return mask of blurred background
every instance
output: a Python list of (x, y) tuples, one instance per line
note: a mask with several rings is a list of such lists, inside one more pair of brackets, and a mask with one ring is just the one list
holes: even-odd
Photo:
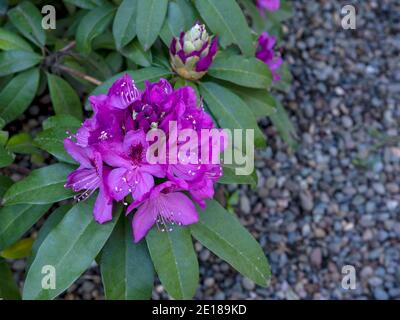
[[(268, 137), (269, 148), (256, 154), (256, 164), (259, 181), (257, 188), (229, 186), (227, 190), (220, 190), (229, 206), (263, 246), (271, 265), (273, 277), (269, 288), (261, 288), (240, 275), (198, 243), (195, 248), (199, 252), (201, 280), (195, 299), (400, 299), (400, 17), (400, 0), (386, 0), (334, 1), (330, 0), (293, 0), (294, 17), (286, 23), (282, 51), (283, 57), (289, 64), (294, 78), (291, 90), (280, 97), (297, 129), (299, 144), (297, 152), (289, 151), (269, 121), (261, 123)], [(98, 266), (94, 266), (61, 296), (65, 299), (103, 299)], [(353, 4), (357, 12), (357, 30), (344, 30), (341, 26), (341, 8), (347, 4)], [(356, 290), (342, 289), (342, 268), (346, 265), (354, 266), (356, 273)], [(28, 122), (31, 127), (39, 126), (38, 107), (33, 104), (26, 114), (33, 116)], [(25, 260), (16, 260), (12, 267), (23, 280)], [(157, 285), (153, 293), (153, 299), (168, 299), (162, 285)]]

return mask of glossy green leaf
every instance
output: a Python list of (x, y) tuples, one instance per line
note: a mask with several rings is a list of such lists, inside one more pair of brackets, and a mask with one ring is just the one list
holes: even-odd
[(72, 206), (70, 204), (66, 204), (54, 210), (47, 218), (45, 222), (41, 227), (34, 242), (32, 246), (31, 254), (27, 261), (27, 265), (26, 269), (28, 270), (36, 255), (38, 250), (43, 242), (47, 236), (58, 224), (64, 217), (66, 213), (70, 210)]
[(252, 174), (248, 175), (239, 175), (235, 172), (235, 168), (232, 166), (224, 166), (223, 169), (223, 175), (218, 181), (218, 183), (223, 184), (246, 184), (250, 185), (254, 188), (257, 184), (257, 175), (255, 169)]
[(9, 137), (9, 133), (8, 131), (0, 130), (0, 144), (1, 146), (5, 146), (7, 142)]
[[(26, 71), (19, 74), (15, 77), (1, 90), (0, 95), (0, 117), (7, 123), (15, 119), (26, 110), (33, 100), (35, 96), (38, 87), (39, 81), (39, 73), (38, 69), (32, 69)], [(21, 90), (22, 87), (25, 90)]]
[(104, 6), (98, 7), (88, 12), (82, 19), (78, 27), (76, 35), (76, 39), (77, 49), (84, 54), (88, 54), (92, 51), (91, 44), (94, 38), (104, 32), (112, 21), (115, 12), (115, 8), (109, 4)]
[(8, 206), (0, 208), (0, 251), (6, 248), (11, 245), (27, 232), (43, 215), (50, 207), (50, 205), (33, 205), (29, 204), (27, 205), (22, 205)]
[(31, 154), (38, 153), (38, 149), (33, 145), (33, 143), (32, 139), (29, 134), (28, 134), (24, 132), (14, 135), (8, 140), (7, 147), (8, 150), (15, 153), (26, 154)]
[(74, 169), (74, 167), (66, 164), (55, 164), (43, 168), (32, 171), (29, 176), (11, 186), (7, 191), (3, 199), (5, 205), (26, 204), (47, 204), (70, 198), (75, 194), (71, 190), (64, 187), (67, 175)]
[(123, 64), (124, 60), (122, 55), (118, 52), (116, 51), (112, 51), (105, 57), (105, 61), (112, 71), (113, 74), (118, 73), (121, 71)]
[(206, 103), (210, 111), (217, 121), (221, 128), (232, 129), (254, 129), (255, 146), (265, 146), (265, 137), (258, 127), (257, 122), (253, 114), (248, 109), (246, 104), (239, 97), (229, 90), (215, 83), (209, 82), (200, 83), (200, 92), (204, 97)]
[(196, 10), (191, 1), (183, 0), (175, 0), (176, 2), (179, 6), (183, 14), (185, 25), (185, 27), (183, 31), (189, 30), (196, 22), (200, 20), (200, 19)]
[(281, 76), (280, 80), (274, 83), (274, 88), (281, 91), (285, 92), (289, 91), (291, 87), (292, 77), (289, 67), (287, 63), (283, 63), (277, 72)]
[(28, 42), (26, 41), (21, 37), (17, 34), (12, 31), (2, 28), (0, 28), (0, 49), (5, 51), (10, 50), (15, 50), (32, 51), (32, 49)]
[(276, 100), (276, 108), (277, 112), (269, 116), (272, 122), (278, 131), (283, 140), (286, 142), (291, 149), (296, 150), (298, 146), (296, 130), (286, 111), (278, 100)]
[(71, 115), (78, 119), (82, 119), (82, 109), (79, 97), (78, 95), (68, 82), (58, 76), (51, 74), (47, 74), (48, 83), (51, 99), (55, 113), (60, 115), (65, 114)]
[(42, 17), (41, 13), (37, 7), (33, 4), (31, 2), (25, 1), (9, 11), (8, 15), (13, 25), (17, 28), (20, 33), (35, 44), (40, 47), (44, 47), (46, 40), (46, 35), (44, 30), (42, 27)]
[(112, 234), (101, 252), (101, 260), (100, 265), (103, 284), (106, 298), (110, 300), (137, 300), (150, 299), (152, 293), (154, 278), (154, 273), (153, 266), (146, 244), (144, 240), (138, 243), (134, 243), (131, 224), (131, 219), (128, 217), (121, 216), (119, 221)]
[[(121, 211), (121, 207), (117, 207), (115, 211), (113, 220), (104, 224), (100, 224), (95, 221), (93, 217), (93, 208), (95, 196), (90, 198), (92, 199), (76, 204), (72, 209), (66, 213), (64, 217), (47, 236), (39, 248), (28, 272), (23, 291), (23, 298), (27, 300), (37, 300), (52, 299), (56, 297), (71, 285), (90, 265), (105, 244), (113, 229)], [(47, 265), (52, 265), (56, 271), (56, 288), (52, 290), (42, 289), (42, 278), (43, 280), (42, 268)]]
[(267, 259), (261, 247), (248, 231), (242, 226), (235, 216), (225, 210), (219, 203), (214, 200), (207, 201), (206, 210), (198, 209), (200, 218), (198, 223), (190, 226), (192, 234), (197, 240), (214, 253), (234, 267), (238, 271), (258, 284), (265, 287), (268, 286), (271, 275)]
[(199, 268), (196, 254), (194, 250), (189, 228), (175, 226), (172, 231), (163, 232), (154, 227), (149, 232), (146, 237), (146, 240), (153, 263), (161, 282), (169, 294), (175, 299), (191, 299), (194, 295), (198, 285), (199, 275)]
[(247, 24), (246, 19), (241, 9), (235, 0), (196, 0), (195, 4), (202, 18), (214, 34), (218, 34), (221, 46), (225, 48), (231, 44), (237, 44), (243, 54), (249, 57), (253, 57), (255, 53), (255, 47), (252, 38), (251, 31)]
[(137, 4), (137, 0), (124, 0), (120, 5), (115, 16), (112, 29), (115, 42), (117, 49), (121, 49), (126, 45), (133, 40), (136, 35), (136, 18)]
[(266, 90), (258, 89), (254, 89), (246, 88), (238, 86), (229, 86), (228, 88), (238, 95), (247, 105), (257, 119), (263, 118), (270, 115), (276, 113), (276, 105), (275, 100)]
[(170, 1), (168, 5), (167, 17), (166, 18), (163, 26), (160, 33), (160, 36), (166, 46), (170, 46), (171, 42), (174, 37), (178, 37), (182, 31), (185, 31), (185, 18), (180, 6), (175, 2)]
[(136, 30), (138, 38), (146, 52), (150, 48), (157, 38), (163, 25), (165, 17), (167, 12), (168, 0), (138, 0), (136, 23)]
[(4, 76), (10, 74), (22, 71), (30, 68), (38, 64), (42, 60), (41, 56), (33, 52), (17, 50), (10, 50), (8, 51), (4, 51), (0, 52), (0, 76)]
[[(158, 67), (147, 67), (149, 68), (144, 68), (137, 70), (128, 70), (115, 75), (104, 82), (89, 94), (92, 95), (105, 94), (111, 86), (113, 82), (125, 74), (128, 73), (132, 78), (135, 82), (135, 84), (138, 88), (143, 89), (144, 87), (144, 81), (148, 80), (152, 82), (157, 81), (161, 78), (168, 78), (172, 76), (172, 72), (166, 69)], [(90, 110), (90, 103), (86, 102), (85, 108)]]
[(60, 127), (65, 128), (71, 131), (77, 128), (81, 125), (81, 121), (72, 116), (68, 115), (55, 115), (57, 116), (52, 116), (46, 119), (43, 123), (43, 129), (45, 130), (56, 127)]
[(0, 168), (5, 167), (9, 165), (13, 162), (14, 158), (14, 155), (8, 150), (3, 146), (0, 145)]
[(68, 136), (66, 128), (60, 127), (54, 127), (43, 131), (38, 134), (34, 140), (35, 144), (42, 149), (48, 152), (54, 156), (61, 161), (72, 164), (77, 164), (75, 160), (65, 151), (64, 146), (64, 141)]
[(0, 256), (7, 259), (22, 259), (28, 257), (31, 253), (32, 246), (33, 242), (33, 238), (29, 237), (20, 240), (15, 243), (9, 247), (0, 252)]
[(107, 4), (107, 0), (64, 0), (64, 2), (69, 3), (76, 6), (80, 8), (87, 9), (93, 9), (100, 6)]
[(152, 55), (150, 50), (146, 51), (145, 51), (140, 43), (137, 39), (135, 39), (123, 49), (122, 50), (123, 55), (128, 59), (140, 66), (145, 67), (150, 67), (152, 63)]
[(240, 3), (245, 9), (247, 14), (251, 16), (252, 28), (255, 32), (256, 31), (258, 35), (266, 29), (266, 19), (262, 17), (256, 5), (257, 4), (252, 1), (246, 0), (241, 0)]
[(238, 55), (234, 55), (229, 57), (217, 57), (209, 68), (208, 73), (210, 76), (227, 81), (246, 87), (264, 89), (268, 89), (272, 82), (272, 75), (267, 65), (254, 57), (247, 58)]
[(0, 201), (3, 196), (8, 188), (13, 184), (13, 180), (9, 177), (4, 175), (0, 175)]
[(21, 299), (19, 289), (13, 277), (12, 271), (11, 270), (6, 261), (2, 258), (0, 258), (0, 300), (4, 299), (5, 300), (19, 300)]

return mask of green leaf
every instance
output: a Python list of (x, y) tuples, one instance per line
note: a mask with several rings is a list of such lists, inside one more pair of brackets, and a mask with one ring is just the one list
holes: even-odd
[(272, 82), (272, 75), (267, 65), (254, 57), (246, 58), (242, 56), (235, 55), (228, 57), (217, 57), (209, 68), (208, 73), (210, 76), (237, 84), (246, 87), (262, 89), (268, 89)]
[[(144, 87), (144, 81), (148, 80), (152, 82), (157, 81), (161, 78), (169, 78), (172, 74), (172, 72), (166, 69), (158, 67), (147, 67), (149, 68), (144, 68), (137, 70), (128, 70), (115, 75), (104, 82), (89, 94), (92, 95), (105, 94), (111, 86), (115, 81), (126, 73), (130, 75), (135, 82), (136, 86), (141, 89), (145, 88)], [(90, 109), (90, 104), (88, 100), (85, 105), (85, 109)]]
[(185, 30), (185, 18), (183, 13), (180, 7), (177, 3), (173, 2), (169, 2), (168, 6), (168, 10), (166, 19), (160, 33), (161, 38), (165, 44), (165, 45), (169, 47), (173, 38), (179, 36), (181, 32)]
[(48, 152), (54, 156), (61, 161), (72, 164), (77, 164), (75, 160), (65, 151), (64, 146), (64, 139), (66, 139), (68, 135), (67, 134), (66, 128), (60, 127), (54, 127), (40, 132), (34, 140), (35, 144), (42, 149)]
[(201, 243), (222, 259), (226, 261), (242, 274), (261, 286), (268, 286), (271, 275), (267, 259), (261, 247), (251, 235), (241, 224), (235, 216), (225, 210), (216, 200), (211, 200), (207, 201), (206, 210), (198, 209), (200, 218), (198, 223), (190, 226), (191, 231), (193, 236)]
[[(121, 211), (121, 206), (117, 207), (114, 213), (114, 217), (112, 221), (104, 224), (100, 224), (95, 221), (93, 217), (93, 211), (94, 197), (90, 197), (92, 199), (76, 204), (72, 209), (66, 213), (64, 217), (47, 236), (39, 248), (28, 272), (23, 291), (23, 298), (27, 300), (37, 300), (52, 299), (56, 297), (71, 285), (90, 265), (102, 248), (109, 237), (117, 221)], [(54, 267), (56, 271), (56, 288), (53, 290), (43, 289), (41, 284), (43, 276), (42, 269), (44, 265), (50, 265)]]
[(43, 215), (50, 207), (50, 205), (33, 205), (29, 204), (27, 205), (22, 205), (8, 206), (0, 208), (0, 251), (6, 248), (15, 242), (27, 232)]
[(47, 236), (64, 217), (66, 213), (70, 210), (72, 206), (70, 204), (66, 204), (54, 210), (41, 227), (34, 242), (32, 246), (31, 254), (27, 261), (27, 265), (26, 270), (28, 270), (36, 255), (38, 250), (43, 242)]
[(0, 130), (0, 144), (1, 146), (5, 146), (7, 142), (9, 137), (9, 133), (8, 131)]
[(154, 279), (154, 270), (145, 241), (134, 244), (131, 223), (128, 217), (121, 216), (117, 225), (101, 252), (101, 260), (100, 265), (102, 278), (106, 299), (113, 300), (142, 300), (151, 298)]
[(105, 58), (105, 60), (107, 64), (111, 70), (113, 74), (120, 72), (122, 68), (123, 62), (124, 59), (120, 53), (116, 51), (111, 51)]
[(9, 30), (2, 28), (0, 28), (0, 49), (5, 51), (10, 50), (15, 50), (32, 51), (32, 49), (28, 42), (27, 42), (21, 37), (17, 34)]
[(288, 65), (285, 61), (278, 70), (278, 73), (281, 77), (281, 79), (273, 84), (273, 87), (280, 91), (287, 92), (291, 89), (292, 75)]
[(69, 3), (76, 6), (80, 8), (87, 9), (93, 9), (97, 7), (102, 6), (107, 4), (107, 1), (105, 0), (64, 0), (64, 2)]
[[(10, 81), (3, 89), (0, 93), (0, 117), (7, 123), (15, 119), (26, 110), (33, 100), (35, 96), (38, 87), (39, 81), (39, 69), (32, 69), (26, 71), (19, 74)], [(21, 90), (22, 87), (25, 90)]]
[(5, 167), (9, 165), (13, 162), (14, 158), (14, 155), (8, 150), (3, 146), (0, 145), (0, 168)]
[(184, 17), (185, 27), (183, 31), (189, 30), (195, 23), (196, 21), (200, 20), (197, 12), (192, 3), (192, 2), (185, 0), (176, 0), (176, 2), (179, 6), (182, 12)]
[(35, 44), (40, 47), (44, 47), (46, 40), (46, 35), (44, 30), (42, 27), (42, 16), (39, 10), (31, 2), (25, 1), (9, 11), (8, 14), (10, 20), (20, 33)]
[(252, 174), (248, 175), (237, 175), (235, 171), (235, 168), (231, 166), (224, 166), (223, 169), (223, 175), (218, 181), (218, 183), (223, 184), (246, 184), (250, 185), (254, 188), (257, 184), (257, 175), (255, 169)]
[(150, 230), (146, 237), (146, 240), (155, 269), (161, 282), (169, 294), (175, 299), (191, 299), (194, 295), (198, 285), (199, 277), (199, 268), (196, 254), (194, 250), (189, 228), (176, 226), (172, 231), (163, 232), (154, 227)]
[(256, 119), (264, 118), (265, 116), (269, 116), (276, 113), (276, 105), (275, 100), (266, 90), (258, 89), (251, 89), (238, 86), (228, 86), (231, 90), (239, 96), (247, 105), (250, 108)]
[(13, 184), (13, 180), (9, 177), (8, 176), (0, 175), (0, 199), (2, 198), (8, 188)]
[(293, 13), (292, 6), (289, 2), (285, 0), (281, 0), (280, 6), (279, 10), (272, 12), (266, 12), (266, 20), (271, 20), (275, 22), (281, 22), (288, 19), (292, 17)]
[(32, 247), (33, 242), (33, 238), (28, 237), (20, 240), (15, 243), (1, 252), (0, 251), (0, 256), (7, 259), (20, 259), (25, 258), (30, 255)]
[(196, 0), (195, 4), (202, 18), (214, 34), (218, 34), (219, 38), (219, 42), (223, 48), (225, 48), (233, 43), (239, 46), (240, 49), (243, 54), (249, 57), (253, 57), (255, 53), (255, 49), (252, 38), (251, 31), (247, 24), (246, 19), (241, 9), (235, 0)]
[(13, 275), (10, 268), (7, 263), (4, 259), (0, 258), (0, 275), (1, 273), (0, 282), (0, 301), (1, 299), (10, 300), (19, 300), (21, 299), (19, 289), (14, 280)]
[(256, 5), (253, 1), (245, 0), (241, 0), (240, 3), (245, 9), (247, 14), (251, 16), (252, 28), (258, 34), (259, 34), (265, 30), (267, 28), (265, 27), (266, 23), (265, 18), (262, 17)]
[(209, 82), (199, 83), (200, 87), (200, 93), (203, 95), (209, 109), (216, 119), (221, 128), (232, 129), (254, 129), (255, 145), (258, 146), (265, 146), (265, 137), (258, 127), (257, 122), (253, 114), (249, 112), (246, 104), (239, 97), (229, 90), (215, 83)]
[(67, 81), (58, 76), (51, 74), (47, 74), (49, 90), (54, 109), (56, 114), (67, 114), (73, 116), (78, 119), (82, 119), (82, 109), (79, 97), (75, 91)]
[(3, 76), (21, 71), (28, 69), (38, 64), (42, 60), (41, 56), (33, 52), (16, 50), (10, 50), (6, 51), (0, 52), (0, 76)]
[(118, 50), (122, 48), (126, 45), (133, 40), (136, 35), (136, 18), (137, 0), (124, 0), (120, 5), (115, 16), (112, 29), (115, 42), (116, 46)]
[(32, 139), (29, 134), (28, 134), (24, 132), (12, 136), (8, 141), (7, 145), (7, 149), (12, 152), (16, 153), (25, 154), (33, 154), (38, 153), (38, 151), (35, 147), (32, 142)]
[(287, 113), (281, 104), (278, 100), (276, 100), (277, 112), (269, 116), (272, 122), (278, 131), (283, 140), (286, 142), (291, 149), (296, 150), (298, 146), (296, 129), (294, 127)]
[(140, 66), (145, 67), (150, 67), (152, 63), (152, 55), (150, 50), (146, 51), (144, 50), (142, 46), (137, 39), (135, 39), (123, 49), (122, 50), (123, 55), (128, 59)]
[(43, 129), (45, 130), (50, 129), (56, 127), (62, 127), (67, 129), (71, 131), (78, 128), (81, 124), (80, 120), (79, 120), (72, 116), (68, 115), (55, 115), (57, 116), (52, 116), (46, 119), (43, 123)]
[(76, 37), (77, 49), (81, 52), (85, 54), (89, 54), (92, 50), (91, 43), (95, 37), (103, 33), (107, 28), (112, 21), (115, 12), (115, 8), (109, 4), (104, 6), (98, 7), (88, 12), (82, 19), (79, 25), (77, 30)]
[(167, 10), (168, 0), (138, 0), (137, 14), (136, 21), (136, 30), (138, 38), (144, 49), (146, 51), (150, 48), (157, 38), (163, 25)]
[(5, 205), (26, 204), (47, 204), (63, 200), (71, 197), (75, 194), (71, 190), (64, 187), (67, 175), (74, 169), (74, 167), (66, 164), (56, 164), (32, 171), (29, 176), (11, 186), (7, 191), (3, 199)]

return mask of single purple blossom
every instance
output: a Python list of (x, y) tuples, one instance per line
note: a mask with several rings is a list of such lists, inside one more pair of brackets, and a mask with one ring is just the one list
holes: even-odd
[(273, 76), (273, 82), (280, 81), (281, 77), (277, 72), (281, 65), (282, 65), (283, 61), (279, 54), (274, 51), (274, 47), (276, 43), (276, 36), (271, 36), (266, 32), (262, 32), (258, 39), (258, 48), (256, 53), (256, 57), (260, 60), (267, 64)]
[(218, 41), (217, 37), (213, 38), (209, 36), (204, 25), (196, 23), (187, 33), (181, 32), (180, 36), (172, 40), (170, 48), (171, 65), (174, 71), (178, 73), (183, 78), (191, 80), (198, 80), (205, 74), (212, 62), (217, 52)]
[(74, 198), (78, 201), (82, 201), (90, 197), (99, 188), (99, 193), (96, 200), (93, 213), (96, 221), (100, 223), (106, 222), (112, 219), (112, 201), (106, 182), (108, 175), (109, 169), (104, 167), (100, 153), (95, 151), (91, 148), (82, 148), (75, 144), (71, 139), (68, 138), (64, 140), (64, 146), (67, 152), (80, 164), (79, 168), (68, 175), (65, 187), (70, 188), (76, 192), (84, 191)]
[(133, 209), (137, 208), (132, 221), (133, 234), (135, 242), (139, 242), (147, 233), (150, 228), (156, 223), (162, 231), (169, 231), (172, 225), (189, 225), (198, 222), (199, 217), (193, 202), (186, 195), (181, 192), (177, 191), (177, 187), (172, 181), (167, 181), (155, 187), (140, 200), (132, 203), (128, 208), (127, 213), (130, 213)]
[(111, 195), (115, 200), (120, 201), (131, 192), (133, 199), (138, 200), (142, 198), (144, 194), (150, 191), (154, 185), (154, 176), (161, 178), (166, 176), (162, 166), (157, 164), (148, 164), (146, 160), (146, 154), (148, 147), (148, 143), (144, 131), (140, 129), (137, 131), (130, 131), (126, 134), (123, 142), (119, 145), (113, 145), (113, 148), (103, 153), (105, 162), (114, 168), (109, 175), (108, 180)]

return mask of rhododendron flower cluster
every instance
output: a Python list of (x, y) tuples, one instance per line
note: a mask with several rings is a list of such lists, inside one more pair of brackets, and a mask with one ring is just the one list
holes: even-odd
[[(221, 175), (222, 169), (220, 164), (208, 164), (200, 161), (187, 163), (180, 162), (152, 163), (148, 161), (148, 151), (155, 141), (148, 141), (147, 134), (151, 131), (157, 129), (163, 130), (167, 136), (172, 135), (170, 123), (175, 123), (174, 132), (189, 129), (199, 132), (203, 129), (211, 129), (215, 127), (210, 116), (198, 105), (195, 91), (190, 87), (184, 87), (174, 90), (169, 82), (163, 79), (155, 83), (146, 82), (144, 91), (138, 89), (129, 75), (125, 75), (113, 83), (106, 95), (91, 96), (89, 99), (95, 112), (91, 118), (86, 119), (75, 135), (70, 135), (64, 142), (65, 150), (81, 165), (67, 177), (66, 187), (81, 193), (75, 197), (80, 202), (99, 190), (94, 207), (94, 216), (97, 222), (103, 223), (112, 219), (113, 202), (122, 202), (126, 205), (130, 202), (125, 214), (134, 213), (132, 224), (135, 243), (140, 241), (155, 223), (162, 230), (169, 230), (173, 224), (187, 225), (197, 222), (199, 218), (193, 200), (201, 207), (205, 207), (205, 199), (214, 197), (214, 184)], [(183, 144), (178, 142), (177, 149)]]
[(268, 34), (266, 31), (260, 34), (258, 41), (258, 48), (256, 53), (256, 57), (260, 60), (267, 64), (272, 74), (274, 82), (279, 81), (282, 77), (278, 74), (278, 70), (283, 63), (283, 61), (279, 53), (274, 50), (276, 43), (276, 37)]

